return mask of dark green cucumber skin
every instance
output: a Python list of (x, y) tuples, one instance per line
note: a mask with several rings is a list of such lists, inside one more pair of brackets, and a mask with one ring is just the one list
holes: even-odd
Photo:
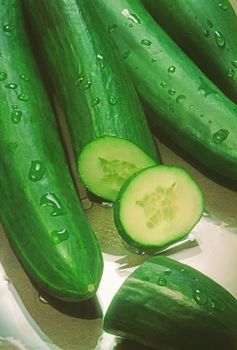
[[(156, 165), (141, 170), (137, 172), (127, 179), (120, 189), (116, 198), (114, 206), (114, 221), (119, 234), (128, 244), (138, 249), (139, 251), (149, 253), (151, 254), (156, 252), (167, 247), (174, 242), (183, 238), (188, 235), (196, 224), (192, 227), (190, 227), (190, 231), (181, 233), (179, 237), (161, 245), (153, 244), (146, 244), (134, 240), (127, 231), (123, 224), (120, 217), (121, 207), (121, 203), (124, 194), (129, 186), (138, 175), (145, 172), (151, 168), (157, 167)], [(202, 198), (203, 208), (204, 206), (204, 196), (203, 192), (199, 189)], [(159, 167), (165, 168), (168, 170), (171, 166), (163, 165), (159, 165)]]
[[(60, 102), (70, 129), (75, 154), (77, 161), (84, 146), (94, 139), (108, 135), (123, 138), (132, 142), (142, 149), (146, 154), (156, 161), (157, 159), (156, 149), (142, 108), (130, 79), (125, 69), (121, 64), (107, 33), (103, 28), (96, 14), (92, 11), (90, 0), (62, 0), (58, 1), (38, 0), (23, 0), (28, 17), (45, 58), (44, 63), (48, 70), (48, 73)], [(115, 98), (116, 102), (111, 104), (108, 100), (111, 96)], [(101, 101), (94, 107), (93, 103), (97, 97)], [(83, 81), (77, 84), (77, 79), (82, 77)], [(97, 55), (101, 55), (104, 59), (98, 59)], [(88, 82), (92, 83), (88, 89)]]
[[(7, 73), (7, 79), (0, 81), (0, 126), (1, 130), (0, 145), (0, 197), (1, 201), (0, 216), (0, 221), (15, 252), (28, 274), (41, 288), (54, 297), (67, 301), (78, 301), (92, 297), (95, 293), (102, 275), (103, 263), (99, 245), (92, 229), (88, 222), (79, 200), (73, 183), (60, 139), (52, 109), (50, 105), (37, 68), (24, 27), (20, 0), (1, 0), (0, 23), (0, 38), (1, 46), (0, 71)], [(54, 208), (49, 206), (42, 206), (42, 197), (50, 193), (55, 195), (61, 206), (60, 215), (52, 215)], [(55, 245), (51, 240), (51, 231), (66, 229), (70, 238)], [(41, 162), (43, 171), (32, 181), (29, 177), (32, 161)], [(22, 110), (22, 117), (18, 124), (11, 121), (12, 108), (15, 105)], [(23, 92), (29, 96), (27, 101), (19, 100), (18, 95)], [(16, 89), (5, 88), (8, 83), (18, 84)], [(1, 29), (6, 25), (10, 25), (11, 31), (5, 32)], [(88, 285), (94, 285), (94, 290), (88, 290)], [(25, 79), (19, 77), (23, 74)]]
[[(237, 47), (236, 43), (237, 21), (236, 14), (229, 0), (223, 1), (215, 0), (209, 1), (201, 0), (160, 0), (156, 1), (152, 0), (142, 0), (144, 4), (152, 15), (162, 27), (174, 40), (196, 63), (212, 81), (216, 83), (223, 92), (237, 103)], [(223, 35), (226, 45), (222, 46), (217, 45), (215, 38), (215, 31), (219, 32)], [(234, 76), (228, 76), (228, 70), (230, 75)]]
[[(151, 124), (157, 125), (163, 133), (169, 136), (171, 140), (177, 144), (202, 164), (217, 173), (236, 182), (237, 178), (237, 141), (236, 137), (237, 131), (237, 106), (223, 94), (201, 71), (154, 20), (139, 0), (130, 1), (126, 0), (94, 0), (94, 7), (104, 24), (104, 29), (110, 31), (112, 39), (121, 56), (129, 49), (130, 53), (124, 61), (133, 82), (145, 104), (150, 106), (153, 112), (151, 116)], [(220, 143), (216, 143), (214, 139), (217, 132), (224, 129), (224, 133), (229, 133), (226, 139)], [(128, 18), (121, 13), (125, 8), (139, 19), (138, 23)], [(149, 41), (149, 45), (141, 44), (144, 39)], [(175, 71), (169, 72), (169, 67), (175, 67)], [(111, 26), (115, 29), (111, 33)]]
[[(126, 280), (114, 297), (106, 313), (104, 321), (104, 331), (132, 339), (158, 349), (160, 344), (178, 349), (187, 350), (193, 349), (222, 350), (226, 349), (233, 350), (237, 348), (237, 301), (229, 292), (208, 277), (196, 270), (186, 265), (164, 256), (156, 256), (147, 260), (134, 271)], [(198, 288), (207, 298), (205, 304), (198, 304), (194, 298), (194, 293)], [(159, 281), (163, 281), (164, 286), (159, 285)]]

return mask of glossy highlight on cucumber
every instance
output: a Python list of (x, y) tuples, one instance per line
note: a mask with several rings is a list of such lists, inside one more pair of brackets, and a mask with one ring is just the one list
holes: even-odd
[(82, 208), (72, 180), (57, 128), (57, 124), (32, 53), (24, 25), (21, 2), (17, 0), (1, 0), (0, 23), (0, 39), (1, 45), (0, 68), (0, 126), (1, 130), (0, 145), (0, 221), (17, 256), (30, 277), (40, 288), (56, 298), (70, 302), (79, 301), (93, 297), (96, 292), (101, 278), (103, 267), (103, 262), (99, 244)]
[(92, 7), (93, 2), (86, 0), (64, 0), (59, 2), (43, 0), (24, 0), (25, 8), (30, 23), (39, 44), (40, 50), (44, 55), (44, 65), (48, 72), (48, 76), (54, 86), (54, 90), (63, 109), (70, 131), (80, 177), (87, 188), (96, 195), (114, 202), (118, 191), (124, 181), (136, 171), (158, 162), (155, 145), (142, 108), (127, 72), (122, 64), (110, 41), (109, 35), (103, 28), (98, 17)]

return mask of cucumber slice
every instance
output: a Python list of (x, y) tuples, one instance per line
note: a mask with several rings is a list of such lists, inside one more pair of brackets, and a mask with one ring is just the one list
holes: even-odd
[(154, 160), (149, 157), (149, 156), (133, 143), (121, 138), (110, 136), (107, 136), (95, 139), (86, 145), (83, 149), (79, 157), (78, 168), (81, 179), (86, 186), (89, 189), (98, 196), (114, 201), (120, 188), (125, 181), (129, 177), (139, 170), (156, 164)]
[(204, 200), (203, 193), (189, 173), (182, 168), (172, 166), (160, 165), (144, 169), (128, 179), (122, 187), (118, 195), (115, 205), (114, 218), (120, 235), (129, 243), (136, 247), (142, 248), (163, 247), (183, 237), (189, 233), (202, 216), (204, 208)]

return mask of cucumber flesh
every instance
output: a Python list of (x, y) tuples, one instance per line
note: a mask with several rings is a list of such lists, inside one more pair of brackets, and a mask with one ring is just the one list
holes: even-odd
[(78, 165), (79, 173), (84, 184), (94, 193), (100, 197), (113, 201), (115, 200), (118, 192), (125, 180), (139, 170), (157, 164), (149, 156), (133, 143), (121, 138), (110, 136), (104, 136), (96, 139), (87, 144), (83, 149), (80, 155)]
[(203, 212), (204, 206), (203, 194), (194, 180), (184, 169), (172, 166), (159, 165), (151, 167), (141, 171), (127, 181), (120, 191), (116, 202), (115, 211), (115, 220), (119, 232), (124, 239), (135, 246), (142, 247), (162, 247), (187, 235), (201, 218)]

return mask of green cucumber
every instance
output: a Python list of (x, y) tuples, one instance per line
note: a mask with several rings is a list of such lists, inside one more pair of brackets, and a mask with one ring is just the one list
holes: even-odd
[(205, 73), (214, 82), (218, 85), (221, 90), (237, 103), (237, 47), (236, 43), (237, 23), (237, 16), (229, 0), (222, 1), (218, 0), (207, 1), (203, 0), (160, 0), (156, 1), (152, 0), (142, 0), (144, 5), (148, 8), (150, 13), (164, 29), (175, 41), (196, 63)]
[(116, 335), (129, 338), (150, 346), (155, 349), (160, 349), (161, 344), (179, 350), (228, 350), (236, 350), (237, 344), (237, 301), (228, 291), (211, 279), (193, 268), (166, 257), (156, 256), (147, 260), (136, 269), (126, 280), (114, 297), (105, 315), (104, 326), (105, 331)]
[[(168, 35), (154, 20), (139, 0), (130, 1), (126, 0), (94, 0), (94, 7), (104, 24), (104, 29), (110, 32), (113, 41), (125, 63), (133, 82), (145, 104), (150, 106), (153, 111), (150, 116), (152, 124), (158, 125), (163, 134), (168, 135), (171, 140), (185, 150), (196, 160), (210, 169), (228, 179), (237, 180), (237, 106), (223, 94), (202, 72), (191, 60), (172, 40)], [(129, 55), (123, 55), (129, 51)]]
[(129, 243), (138, 248), (147, 249), (161, 248), (187, 235), (201, 218), (204, 208), (203, 194), (191, 175), (181, 168), (172, 166), (159, 165), (144, 169), (137, 173), (127, 180), (120, 190), (116, 200), (114, 213), (115, 223), (121, 236)]
[(1, 0), (0, 23), (0, 40), (1, 44), (0, 59), (0, 127), (1, 131), (0, 144), (0, 221), (17, 256), (30, 277), (45, 291), (56, 298), (68, 301), (77, 301), (89, 298), (95, 295), (102, 275), (103, 262), (98, 242), (82, 208), (75, 188), (70, 173), (57, 128), (56, 122), (34, 58), (30, 48), (30, 44), (24, 28), (21, 4), (20, 0)]
[(25, 8), (40, 45), (40, 49), (44, 54), (44, 62), (47, 67), (49, 76), (67, 119), (71, 135), (80, 177), (87, 188), (96, 195), (114, 201), (118, 191), (124, 181), (137, 170), (155, 164), (157, 160), (156, 149), (144, 113), (126, 70), (122, 65), (110, 42), (108, 33), (104, 31), (99, 19), (91, 7), (90, 0), (62, 0), (58, 2), (43, 0), (24, 0)]

